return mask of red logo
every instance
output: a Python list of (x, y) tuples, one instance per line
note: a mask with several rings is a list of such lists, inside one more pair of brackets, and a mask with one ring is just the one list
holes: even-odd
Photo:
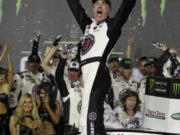
[(89, 119), (93, 121), (95, 121), (97, 118), (97, 114), (95, 112), (91, 112), (89, 115)]
[(87, 35), (83, 41), (82, 48), (82, 55), (86, 54), (93, 46), (95, 41), (94, 36), (90, 34), (91, 35)]

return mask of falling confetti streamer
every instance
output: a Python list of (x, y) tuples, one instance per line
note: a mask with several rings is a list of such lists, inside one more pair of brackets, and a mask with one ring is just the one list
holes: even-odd
[(165, 10), (167, 2), (167, 0), (161, 0), (160, 8), (161, 10), (161, 15), (162, 17)]
[(16, 15), (18, 16), (20, 10), (22, 6), (22, 0), (17, 0), (16, 3)]
[(3, 8), (3, 0), (0, 0), (0, 24), (2, 21), (3, 11), (2, 6)]
[(141, 0), (141, 16), (143, 20), (142, 26), (144, 26), (146, 22), (147, 12), (147, 0)]

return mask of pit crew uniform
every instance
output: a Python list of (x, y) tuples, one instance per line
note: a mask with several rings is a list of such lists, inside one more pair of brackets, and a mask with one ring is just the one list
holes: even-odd
[(25, 71), (17, 73), (14, 77), (14, 86), (11, 92), (10, 93), (10, 108), (15, 108), (18, 102), (18, 100), (20, 96), (26, 93), (28, 93), (32, 94), (34, 89), (35, 89), (37, 85), (38, 85), (42, 82), (50, 82), (50, 80), (48, 76), (47, 76), (45, 72), (38, 72), (35, 74), (31, 73), (33, 72), (28, 71)]
[[(66, 76), (65, 77), (64, 72), (66, 61), (66, 60), (61, 58), (57, 67), (55, 76), (56, 82), (60, 91), (61, 96), (62, 98), (63, 110), (65, 127), (64, 128), (64, 135), (70, 135), (75, 134), (79, 132), (79, 122), (81, 109), (82, 101), (82, 92), (83, 88), (80, 86), (80, 82), (78, 81), (74, 82), (70, 82)], [(71, 61), (69, 64), (71, 65)], [(69, 65), (68, 70), (70, 67)], [(77, 70), (79, 70), (78, 68)]]

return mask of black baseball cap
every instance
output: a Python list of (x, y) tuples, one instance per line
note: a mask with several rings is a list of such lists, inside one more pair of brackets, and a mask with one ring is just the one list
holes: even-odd
[[(111, 9), (111, 1), (109, 0), (101, 0), (108, 4)], [(93, 0), (93, 4), (94, 3), (99, 0)]]
[(41, 63), (41, 61), (40, 57), (36, 54), (31, 54), (28, 58), (27, 62), (31, 63), (35, 62), (33, 63)]
[(155, 57), (149, 57), (147, 58), (148, 62), (148, 63), (143, 66), (153, 66), (151, 67), (155, 66), (155, 64), (157, 60), (157, 58)]
[(120, 62), (119, 65), (124, 68), (127, 69), (132, 69), (133, 66), (132, 61), (132, 60), (127, 58), (123, 58)]
[(119, 58), (117, 54), (111, 54), (108, 59), (108, 63), (115, 62), (119, 62)]

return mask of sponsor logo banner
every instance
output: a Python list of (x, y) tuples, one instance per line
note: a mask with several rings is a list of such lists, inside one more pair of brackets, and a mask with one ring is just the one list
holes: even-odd
[(147, 80), (146, 91), (146, 95), (152, 95), (162, 97), (170, 97), (170, 93), (171, 85), (172, 80), (168, 78), (156, 77), (148, 77)]
[(97, 113), (93, 112), (89, 113), (89, 119), (93, 121), (95, 121), (97, 118)]
[(165, 97), (169, 98), (180, 99), (180, 79), (165, 78), (161, 77), (148, 77), (147, 79), (146, 92), (145, 90), (146, 95), (151, 95), (161, 97)]
[(180, 111), (179, 113), (175, 113), (171, 115), (171, 118), (175, 120), (180, 120)]
[(107, 132), (107, 135), (164, 135), (160, 133), (144, 133), (130, 132)]
[(165, 115), (166, 117), (166, 114), (157, 110), (158, 111), (147, 109), (145, 113), (145, 116), (153, 118), (165, 120), (166, 119)]

